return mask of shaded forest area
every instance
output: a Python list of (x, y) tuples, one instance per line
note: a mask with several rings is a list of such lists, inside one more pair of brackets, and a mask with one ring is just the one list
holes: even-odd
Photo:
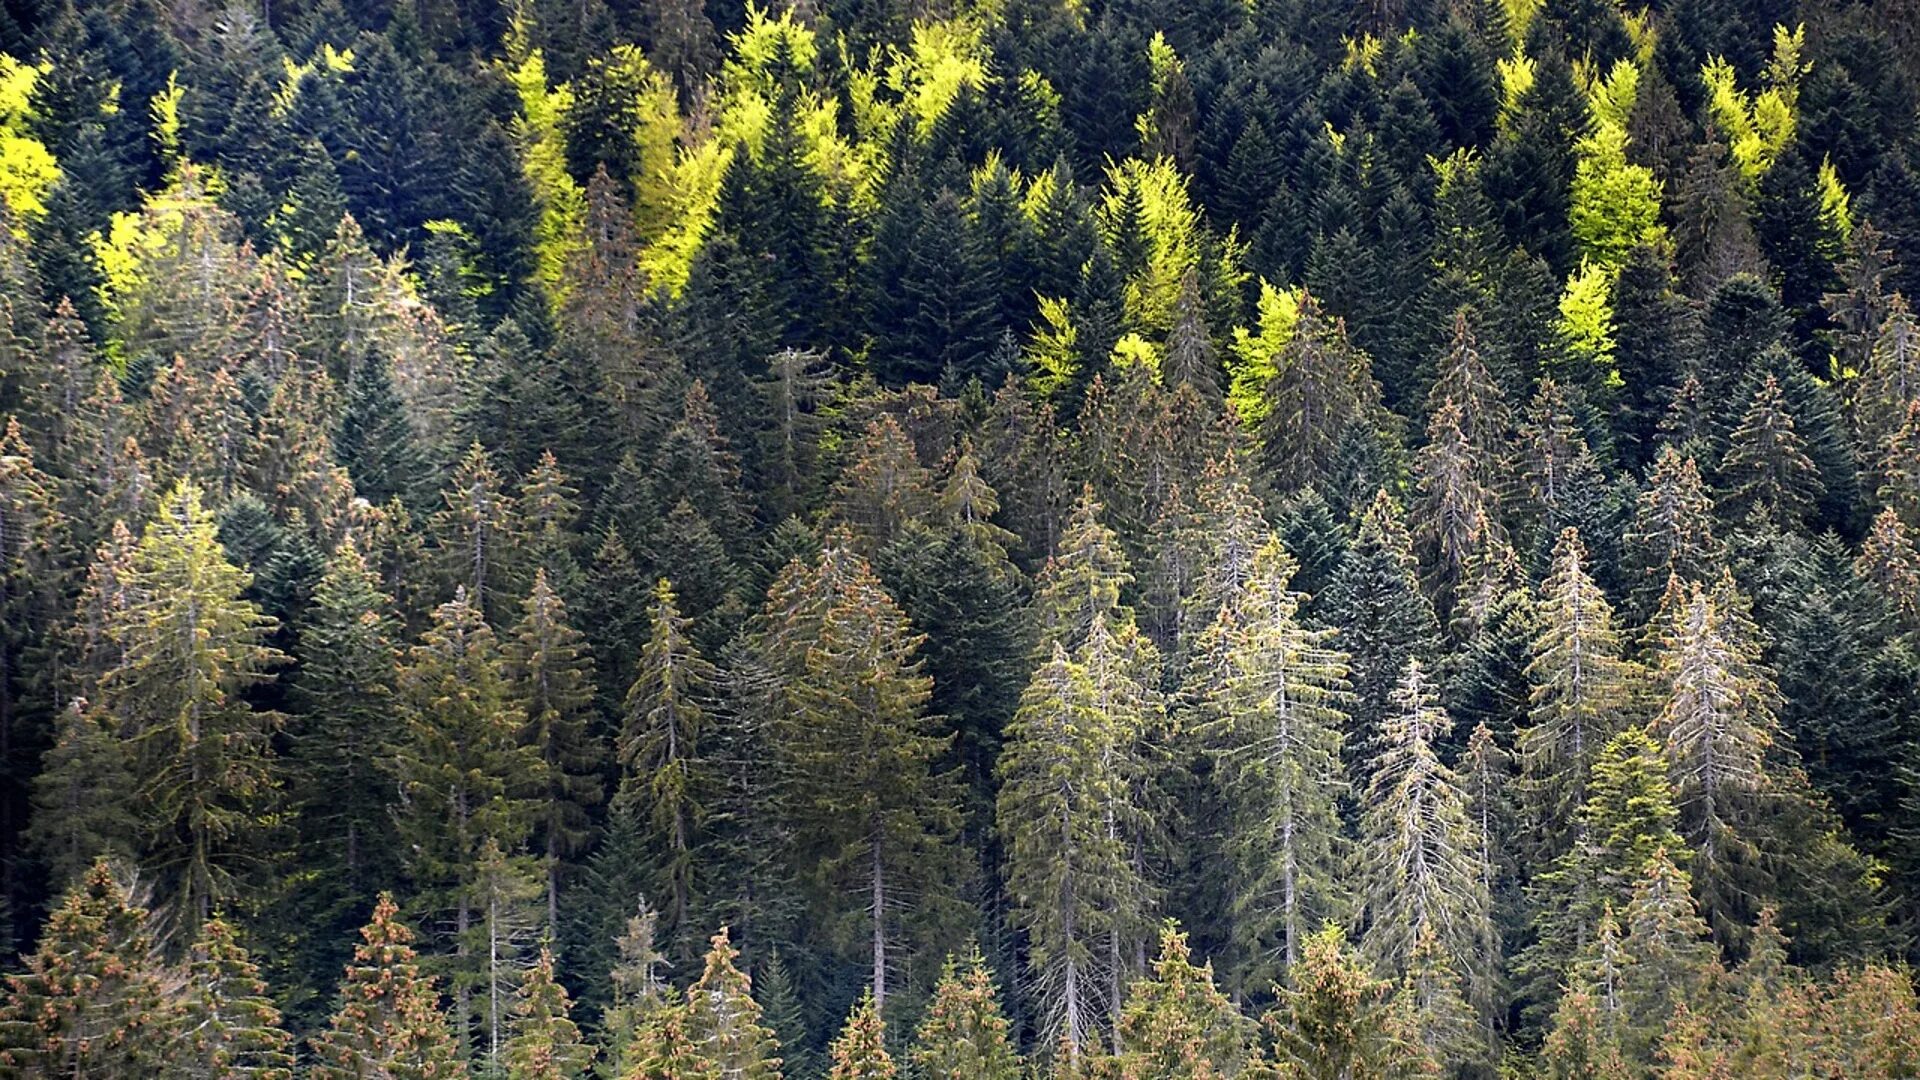
[(813, 1080), (1920, 1076), (1920, 592), (1920, 185), (1920, 3), (1760, 0), (930, 0), (926, 1), (478, 0), (5, 0), (0, 25), (0, 947), (0, 1076)]

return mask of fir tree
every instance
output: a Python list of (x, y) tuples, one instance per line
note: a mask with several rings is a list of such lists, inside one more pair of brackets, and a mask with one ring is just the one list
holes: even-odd
[[(930, 731), (923, 709), (932, 688), (916, 655), (921, 641), (865, 561), (845, 549), (846, 538), (830, 540), (809, 580), (800, 584), (797, 607), (782, 607), (779, 584), (768, 600), (791, 672), (779, 739), (794, 781), (789, 806), (799, 847), (793, 852), (798, 866), (809, 867), (816, 900), (827, 917), (851, 921), (869, 931), (873, 989), (878, 1002), (886, 999), (889, 941), (895, 937), (908, 891), (918, 894), (923, 911), (931, 915), (952, 872), (957, 795), (951, 774), (935, 771), (944, 741)], [(850, 908), (845, 891), (857, 886), (865, 900)]]
[(76, 882), (100, 855), (128, 858), (139, 828), (132, 794), (135, 790), (130, 749), (120, 737), (117, 723), (109, 714), (76, 698), (57, 717), (52, 746), (45, 752), (32, 786), (33, 814), (29, 824), (28, 845), (39, 858), (50, 881), (66, 884)]
[(327, 1029), (311, 1040), (312, 1074), (324, 1080), (357, 1080), (370, 1076), (391, 1077), (395, 1080), (442, 1080), (463, 1077), (468, 1073), (441, 1005), (436, 981), (419, 972), (410, 929), (398, 921), (398, 910), (390, 895), (381, 895), (340, 988), (340, 1004)]
[(1279, 989), (1277, 1004), (1263, 1019), (1272, 1034), (1277, 1058), (1292, 1074), (1313, 1080), (1356, 1080), (1384, 1075), (1397, 1052), (1389, 1031), (1391, 983), (1374, 976), (1365, 961), (1355, 953), (1336, 924), (1328, 923), (1305, 942), (1300, 962), (1290, 975), (1289, 985)]
[(1786, 408), (1779, 383), (1769, 373), (1730, 438), (1730, 447), (1722, 465), (1723, 509), (1735, 522), (1743, 522), (1754, 513), (1768, 514), (1775, 523), (1790, 527), (1804, 520), (1818, 501), (1823, 487), (1818, 470), (1806, 453), (1804, 440), (1795, 429), (1793, 416)]
[(1150, 976), (1135, 983), (1116, 1022), (1117, 1065), (1122, 1075), (1187, 1080), (1258, 1074), (1259, 1054), (1252, 1044), (1252, 1025), (1214, 985), (1211, 966), (1194, 965), (1186, 936), (1170, 925), (1162, 930), (1159, 954), (1152, 963)]
[(1638, 694), (1635, 668), (1622, 657), (1622, 645), (1612, 625), (1612, 608), (1588, 572), (1588, 556), (1576, 530), (1563, 530), (1554, 549), (1552, 569), (1542, 587), (1542, 598), (1536, 609), (1540, 621), (1527, 674), (1532, 688), (1528, 728), (1520, 735), (1518, 750), (1526, 782), (1531, 822), (1546, 832), (1542, 839), (1549, 849), (1564, 843), (1567, 828), (1586, 796), (1587, 775), (1602, 746), (1623, 723), (1630, 723)]
[(1710, 500), (1696, 463), (1670, 447), (1661, 448), (1622, 540), (1623, 573), (1631, 583), (1631, 609), (1640, 620), (1650, 616), (1670, 577), (1685, 582), (1707, 582), (1716, 572), (1723, 554), (1713, 529)]
[(1345, 789), (1341, 753), (1347, 699), (1345, 654), (1334, 647), (1332, 632), (1305, 628), (1298, 617), (1303, 596), (1291, 590), (1293, 562), (1272, 538), (1256, 554), (1238, 611), (1223, 610), (1216, 625), (1225, 639), (1225, 676), (1208, 703), (1210, 719), (1195, 731), (1214, 750), (1232, 816), (1227, 850), (1233, 870), (1230, 905), (1234, 917), (1232, 987), (1244, 990), (1273, 979), (1280, 963), (1292, 967), (1311, 927), (1338, 915), (1341, 910), (1339, 801)]
[(1696, 913), (1686, 873), (1676, 867), (1663, 849), (1655, 850), (1625, 912), (1626, 935), (1621, 947), (1627, 959), (1622, 971), (1621, 995), (1626, 1021), (1624, 1041), (1629, 1058), (1645, 1061), (1667, 1020), (1681, 1003), (1703, 1003), (1704, 995), (1712, 991), (1720, 967), (1704, 921)]
[(464, 588), (474, 606), (484, 615), (496, 616), (504, 596), (511, 595), (512, 534), (515, 517), (511, 498), (484, 448), (475, 442), (456, 466), (443, 491), (444, 507), (434, 515), (429, 529), (436, 539), (447, 580)]
[(1353, 542), (1320, 601), (1319, 615), (1340, 629), (1340, 644), (1350, 656), (1350, 672), (1355, 699), (1351, 712), (1353, 722), (1347, 748), (1349, 756), (1367, 753), (1391, 710), (1390, 699), (1411, 658), (1427, 660), (1437, 641), (1437, 628), (1432, 606), (1418, 588), (1410, 539), (1399, 511), (1384, 491), (1380, 491), (1365, 511)]
[(1453, 722), (1434, 700), (1432, 688), (1418, 660), (1410, 660), (1391, 700), (1396, 711), (1387, 719), (1373, 764), (1362, 814), (1361, 880), (1366, 950), (1388, 971), (1406, 973), (1423, 928), (1432, 928), (1444, 956), (1465, 977), (1475, 980), (1487, 977), (1494, 946), (1486, 873), (1479, 861), (1457, 776), (1435, 755), (1434, 742), (1447, 734)]
[(292, 1080), (294, 1059), (291, 1038), (280, 1025), (280, 1014), (267, 995), (267, 988), (231, 925), (217, 917), (202, 928), (190, 955), (187, 975), (189, 990), (184, 1004), (185, 1028), (189, 1034), (190, 1074), (211, 1076), (229, 1080)]
[(1125, 846), (1109, 825), (1109, 809), (1122, 795), (1114, 790), (1125, 782), (1112, 768), (1125, 735), (1112, 716), (1099, 709), (1097, 693), (1084, 665), (1075, 662), (1056, 643), (1053, 658), (1036, 672), (1007, 731), (1007, 747), (1000, 759), (998, 817), (1008, 855), (1007, 886), (1013, 905), (1012, 920), (1028, 932), (1032, 977), (1041, 1012), (1042, 1033), (1077, 1059), (1115, 1003), (1107, 1002), (1100, 945), (1142, 887)]

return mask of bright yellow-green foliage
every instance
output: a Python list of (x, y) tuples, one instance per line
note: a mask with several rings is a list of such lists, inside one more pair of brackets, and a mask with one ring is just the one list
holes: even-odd
[(930, 137), (935, 125), (963, 90), (983, 88), (988, 77), (986, 51), (981, 26), (971, 19), (959, 18), (950, 20), (915, 24), (906, 52), (895, 51), (888, 69), (887, 84), (899, 95), (907, 115), (912, 117), (921, 138)]
[(1571, 357), (1575, 362), (1597, 365), (1607, 369), (1610, 379), (1618, 377), (1612, 372), (1615, 346), (1613, 316), (1610, 301), (1610, 293), (1613, 276), (1600, 264), (1584, 260), (1578, 271), (1570, 278), (1559, 302), (1560, 330)]
[(337, 76), (352, 72), (355, 58), (352, 49), (338, 50), (330, 43), (322, 43), (316, 52), (305, 61), (296, 63), (291, 57), (282, 57), (284, 71), (281, 85), (276, 94), (276, 108), (283, 116), (292, 110), (303, 85), (308, 78)]
[(1543, 5), (1544, 0), (1502, 0), (1502, 7), (1506, 15), (1507, 27), (1517, 50), (1524, 45), (1528, 30), (1534, 17)]
[(541, 213), (535, 228), (536, 279), (546, 287), (549, 296), (556, 302), (562, 299), (564, 268), (584, 242), (585, 195), (567, 169), (562, 122), (572, 103), (572, 94), (565, 85), (549, 89), (542, 52), (535, 48), (506, 72), (521, 101), (521, 115), (515, 119), (513, 133), (522, 151), (522, 170)]
[(1507, 124), (1518, 111), (1522, 100), (1534, 84), (1536, 76), (1536, 65), (1533, 59), (1523, 53), (1517, 53), (1509, 58), (1503, 58), (1496, 61), (1502, 92), (1501, 124)]
[(37, 79), (49, 69), (44, 66), (24, 64), (5, 54), (0, 54), (0, 195), (18, 219), (37, 217), (44, 213), (43, 195), (59, 176), (58, 165), (50, 152), (36, 139), (26, 133), (30, 96)]
[(1342, 66), (1344, 70), (1351, 72), (1363, 72), (1370, 76), (1375, 75), (1377, 63), (1383, 51), (1384, 43), (1372, 34), (1363, 34), (1358, 39), (1350, 38), (1343, 39), (1346, 51)]
[(1774, 53), (1763, 76), (1765, 88), (1752, 95), (1738, 87), (1736, 73), (1724, 59), (1713, 56), (1702, 68), (1702, 78), (1709, 91), (1708, 105), (1714, 122), (1729, 140), (1735, 161), (1749, 181), (1764, 175), (1793, 136), (1799, 80), (1810, 67), (1800, 59), (1804, 46), (1804, 25), (1790, 31), (1776, 25)]
[(1820, 198), (1822, 220), (1843, 240), (1851, 237), (1853, 223), (1850, 196), (1829, 157), (1823, 158), (1816, 180)]
[(1267, 412), (1266, 386), (1277, 372), (1277, 359), (1292, 337), (1298, 318), (1300, 291), (1296, 288), (1280, 288), (1262, 279), (1258, 310), (1258, 333), (1243, 327), (1235, 327), (1233, 345), (1226, 360), (1230, 378), (1228, 400), (1242, 421), (1250, 427), (1257, 425)]
[(1116, 342), (1111, 355), (1110, 364), (1117, 369), (1124, 369), (1142, 365), (1157, 373), (1161, 362), (1161, 348), (1135, 333), (1126, 333)]
[[(1201, 224), (1199, 214), (1190, 196), (1187, 178), (1168, 160), (1144, 161), (1131, 157), (1111, 167), (1101, 199), (1101, 218), (1112, 242), (1126, 204), (1137, 203), (1146, 261), (1125, 285), (1125, 313), (1128, 327), (1150, 338), (1163, 339), (1174, 324), (1182, 279), (1200, 263)], [(1238, 260), (1234, 238), (1229, 235), (1224, 246), (1225, 271), (1234, 275)]]
[(1042, 296), (1038, 298), (1039, 320), (1033, 331), (1027, 355), (1035, 370), (1028, 382), (1036, 394), (1046, 399), (1060, 393), (1071, 385), (1078, 369), (1078, 336), (1067, 300)]
[(162, 159), (168, 163), (170, 169), (177, 168), (184, 159), (180, 139), (179, 104), (184, 90), (177, 81), (177, 72), (170, 72), (166, 88), (153, 97), (150, 107), (154, 128), (153, 135), (158, 145)]
[(1629, 252), (1638, 245), (1656, 242), (1666, 233), (1659, 219), (1661, 186), (1649, 168), (1629, 162), (1627, 123), (1636, 99), (1640, 72), (1632, 61), (1619, 60), (1606, 78), (1593, 79), (1587, 91), (1591, 130), (1576, 143), (1578, 159), (1571, 191), (1570, 227), (1587, 258), (1610, 274), (1623, 264)]
[[(1148, 53), (1152, 94), (1151, 101), (1161, 101), (1175, 78), (1184, 73), (1183, 63), (1174, 48), (1166, 41), (1164, 33), (1157, 31), (1149, 44)], [(1144, 144), (1152, 145), (1156, 138), (1154, 108), (1136, 116), (1135, 127)]]
[(99, 291), (108, 311), (117, 315), (119, 299), (133, 294), (141, 287), (146, 264), (158, 260), (164, 251), (181, 237), (190, 217), (203, 217), (219, 213), (215, 197), (220, 190), (217, 175), (189, 169), (168, 189), (149, 196), (140, 211), (113, 213), (106, 236), (96, 233), (88, 238), (105, 277)]

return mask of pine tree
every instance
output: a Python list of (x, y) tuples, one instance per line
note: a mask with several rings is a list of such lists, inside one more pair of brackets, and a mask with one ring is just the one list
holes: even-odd
[(654, 872), (655, 894), (666, 897), (665, 922), (675, 935), (686, 936), (693, 924), (695, 851), (711, 783), (700, 747), (719, 673), (687, 638), (687, 621), (678, 614), (671, 585), (663, 578), (655, 587), (650, 634), (641, 652), (637, 675), (628, 695), (618, 750), (623, 772), (615, 802), (616, 812), (632, 813), (647, 823), (654, 849), (667, 853)]
[(160, 875), (162, 903), (172, 931), (185, 941), (209, 918), (215, 905), (238, 894), (237, 871), (250, 863), (250, 850), (267, 828), (267, 804), (279, 782), (271, 741), (281, 716), (253, 708), (244, 695), (267, 680), (282, 657), (265, 643), (274, 624), (244, 597), (250, 576), (227, 562), (197, 488), (184, 481), (167, 496), (134, 552), (130, 572), (130, 604), (112, 615), (104, 630), (121, 657), (100, 681), (101, 705), (116, 719), (121, 737), (135, 745), (140, 860)]
[(1630, 1074), (1620, 1046), (1616, 1026), (1603, 1013), (1595, 992), (1582, 984), (1571, 989), (1561, 997), (1541, 1052), (1541, 1066), (1549, 1080), (1605, 1080)]
[(1159, 953), (1151, 966), (1151, 975), (1136, 982), (1116, 1022), (1117, 1066), (1122, 1076), (1171, 1080), (1199, 1080), (1257, 1074), (1259, 1053), (1252, 1043), (1252, 1024), (1214, 984), (1211, 966), (1194, 965), (1185, 935), (1170, 925), (1162, 929)]
[(854, 1006), (840, 1034), (830, 1047), (832, 1067), (828, 1075), (829, 1080), (895, 1080), (897, 1070), (884, 1045), (884, 1031), (876, 998), (869, 988)]
[(1886, 598), (1907, 625), (1920, 625), (1920, 555), (1908, 528), (1893, 510), (1886, 509), (1876, 516), (1855, 563), (1855, 572), (1864, 581), (1872, 585)]
[(1526, 784), (1532, 826), (1542, 830), (1543, 851), (1565, 844), (1567, 831), (1586, 796), (1587, 775), (1602, 746), (1623, 723), (1630, 723), (1638, 701), (1638, 678), (1634, 665), (1623, 659), (1621, 641), (1612, 626), (1612, 607), (1587, 571), (1588, 557), (1576, 529), (1563, 530), (1554, 548), (1552, 568), (1540, 591), (1539, 625), (1527, 674), (1532, 688), (1528, 728), (1519, 736), (1518, 749)]
[(1417, 660), (1410, 660), (1392, 698), (1393, 712), (1383, 729), (1362, 809), (1360, 871), (1365, 947), (1386, 972), (1406, 973), (1422, 929), (1431, 927), (1447, 960), (1471, 982), (1487, 978), (1495, 945), (1485, 873), (1466, 813), (1466, 800), (1456, 775), (1435, 755), (1434, 742), (1447, 734), (1453, 722), (1436, 702), (1428, 678)]
[(570, 625), (566, 605), (550, 585), (546, 568), (535, 570), (533, 588), (524, 605), (525, 614), (502, 653), (509, 698), (525, 718), (520, 741), (540, 758), (544, 789), (535, 798), (535, 843), (544, 861), (548, 925), (558, 923), (560, 884), (568, 861), (584, 849), (588, 837), (591, 811), (605, 797), (597, 771), (602, 755), (591, 731), (594, 715), (593, 663), (579, 632)]
[(1479, 1018), (1465, 1000), (1462, 975), (1443, 950), (1433, 925), (1421, 926), (1397, 994), (1406, 1040), (1427, 1060), (1455, 1069), (1485, 1060), (1488, 1048)]
[(1292, 967), (1311, 927), (1341, 914), (1339, 802), (1346, 788), (1340, 758), (1347, 700), (1347, 656), (1333, 645), (1333, 632), (1305, 628), (1298, 614), (1304, 597), (1290, 588), (1295, 565), (1273, 537), (1256, 553), (1238, 610), (1223, 609), (1217, 624), (1225, 641), (1225, 676), (1207, 704), (1209, 719), (1194, 731), (1212, 749), (1231, 813), (1228, 845), (1234, 956), (1229, 985), (1241, 992), (1274, 980), (1281, 964)]
[(750, 978), (733, 964), (738, 952), (731, 945), (724, 927), (712, 940), (701, 977), (688, 988), (685, 1021), (686, 1035), (698, 1057), (720, 1076), (742, 1080), (779, 1080), (781, 1061), (777, 1055), (780, 1048), (772, 1032), (761, 1023), (761, 1009), (752, 997)]
[(291, 1080), (293, 1073), (292, 1039), (280, 1025), (280, 1016), (254, 963), (236, 939), (236, 929), (217, 916), (201, 930), (189, 958), (184, 1029), (189, 1032), (187, 1054), (192, 1062), (187, 1075), (217, 1077), (221, 1080)]
[(166, 1068), (182, 1059), (179, 1006), (170, 997), (170, 978), (156, 961), (147, 912), (139, 906), (104, 858), (74, 883), (50, 917), (35, 952), (24, 958), (25, 972), (7, 977), (5, 1002), (0, 1007), (0, 1064), (32, 1076), (139, 1075)]
[(327, 1030), (313, 1037), (311, 1074), (320, 1080), (359, 1080), (373, 1075), (397, 1080), (459, 1080), (468, 1074), (442, 1008), (437, 983), (418, 969), (411, 931), (398, 920), (398, 910), (390, 895), (381, 894), (339, 991), (340, 1003)]
[(1410, 538), (1398, 509), (1383, 490), (1376, 495), (1360, 520), (1355, 539), (1320, 600), (1318, 614), (1341, 631), (1340, 643), (1350, 656), (1351, 679), (1355, 696), (1347, 751), (1350, 757), (1368, 752), (1392, 708), (1390, 699), (1411, 658), (1427, 660), (1437, 643), (1437, 624), (1431, 605), (1418, 588)]
[(1806, 453), (1804, 440), (1795, 429), (1794, 419), (1785, 404), (1779, 382), (1769, 373), (1730, 438), (1730, 447), (1722, 465), (1723, 511), (1737, 523), (1756, 513), (1764, 513), (1780, 526), (1790, 528), (1805, 520), (1819, 501), (1823, 488), (1818, 470)]
[(1077, 1058), (1094, 1038), (1099, 1022), (1116, 1004), (1104, 1001), (1101, 945), (1141, 886), (1125, 846), (1109, 825), (1109, 811), (1125, 781), (1113, 769), (1125, 735), (1114, 717), (1099, 708), (1097, 692), (1084, 665), (1071, 660), (1057, 643), (1051, 660), (1035, 673), (1006, 732), (1007, 745), (999, 761), (998, 819), (1007, 851), (1007, 888), (1013, 903), (1012, 920), (1027, 932), (1031, 949), (1031, 976), (1041, 1012), (1042, 1035)]
[(595, 1057), (592, 1045), (584, 1041), (576, 1024), (570, 1019), (571, 1003), (565, 987), (556, 980), (553, 952), (543, 945), (536, 962), (521, 983), (504, 1055), (507, 1080), (573, 1080), (586, 1074)]

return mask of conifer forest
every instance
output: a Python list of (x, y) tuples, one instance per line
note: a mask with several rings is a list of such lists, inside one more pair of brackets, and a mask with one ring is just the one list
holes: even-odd
[(1920, 43), (1920, 0), (270, 0), (0, 1), (0, 1080), (1761, 1080), (1920, 1077)]

